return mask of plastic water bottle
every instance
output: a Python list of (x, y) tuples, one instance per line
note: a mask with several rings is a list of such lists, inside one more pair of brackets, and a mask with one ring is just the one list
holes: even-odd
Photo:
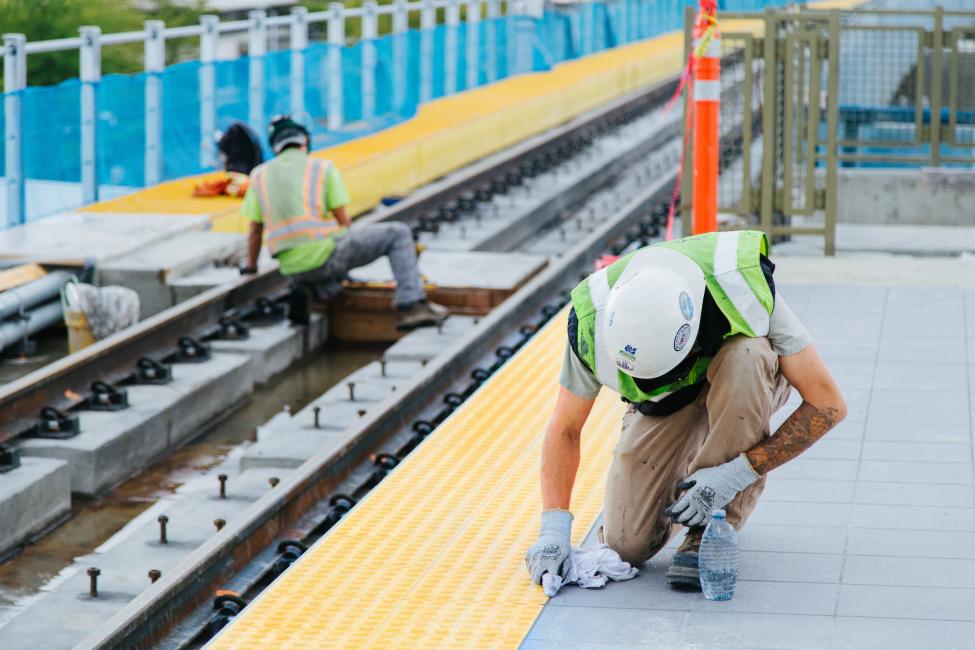
[(705, 530), (699, 551), (699, 569), (702, 591), (708, 600), (730, 600), (734, 592), (740, 561), (740, 551), (736, 529), (725, 520), (725, 510), (717, 510), (713, 514)]

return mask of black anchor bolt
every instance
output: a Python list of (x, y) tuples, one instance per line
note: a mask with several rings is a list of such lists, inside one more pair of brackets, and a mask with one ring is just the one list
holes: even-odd
[(148, 571), (148, 576), (151, 582), (151, 583), (155, 583), (162, 576), (161, 571), (156, 569), (152, 569)]
[(281, 480), (277, 477), (269, 477), (268, 481), (272, 489), (277, 486), (280, 481)]
[(160, 544), (168, 544), (167, 535), (167, 524), (169, 520), (166, 515), (160, 515), (157, 520), (160, 525)]
[(319, 422), (321, 407), (317, 405), (313, 407), (313, 425), (315, 429), (319, 429)]
[(87, 569), (87, 574), (90, 579), (89, 595), (92, 597), (98, 597), (97, 583), (97, 579), (100, 574), (100, 570), (96, 567), (91, 567)]
[(349, 401), (355, 401), (355, 396), (354, 392), (355, 388), (355, 382), (348, 382), (347, 384), (349, 392)]
[(213, 522), (218, 532), (226, 525), (226, 521), (222, 518), (218, 518), (213, 521)]
[(219, 496), (223, 499), (226, 498), (226, 484), (228, 477), (226, 474), (221, 474), (217, 477), (220, 484)]

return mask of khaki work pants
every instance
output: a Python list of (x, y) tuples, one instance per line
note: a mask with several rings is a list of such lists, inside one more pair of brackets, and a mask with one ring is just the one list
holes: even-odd
[[(770, 416), (788, 401), (790, 387), (779, 372), (778, 359), (767, 339), (735, 336), (723, 344), (706, 372), (708, 382), (695, 401), (669, 416), (645, 416), (631, 407), (623, 417), (621, 437), (614, 451), (605, 494), (602, 537), (626, 562), (640, 566), (665, 546), (671, 536), (672, 523), (663, 511), (679, 498), (678, 482), (699, 468), (719, 465), (734, 458), (770, 435)], [(765, 485), (764, 476), (735, 497), (726, 507), (728, 521), (739, 530), (754, 509)]]

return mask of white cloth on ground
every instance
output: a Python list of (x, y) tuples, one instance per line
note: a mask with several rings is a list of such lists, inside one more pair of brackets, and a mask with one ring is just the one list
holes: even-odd
[(89, 284), (71, 283), (65, 286), (65, 298), (69, 309), (83, 312), (95, 339), (100, 340), (114, 333), (124, 329), (139, 321), (140, 303), (138, 293), (131, 289), (119, 286), (96, 287)]
[(618, 553), (603, 543), (586, 548), (573, 548), (568, 562), (565, 578), (547, 572), (542, 578), (542, 584), (545, 595), (550, 597), (555, 596), (565, 584), (576, 584), (583, 588), (601, 588), (610, 580), (619, 581), (633, 579), (639, 572), (637, 568), (622, 560)]

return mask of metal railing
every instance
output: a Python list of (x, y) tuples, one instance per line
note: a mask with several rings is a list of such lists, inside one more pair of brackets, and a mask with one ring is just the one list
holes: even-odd
[[(166, 40), (198, 37), (200, 57), (200, 165), (207, 166), (215, 160), (214, 134), (217, 116), (215, 63), (221, 34), (247, 33), (249, 66), (248, 97), (248, 123), (264, 123), (264, 57), (268, 51), (269, 28), (286, 33), (291, 53), (290, 104), (292, 114), (301, 115), (305, 112), (304, 50), (309, 46), (309, 25), (322, 23), (328, 46), (347, 45), (347, 21), (359, 20), (360, 40), (367, 44), (381, 35), (379, 16), (392, 16), (390, 34), (407, 32), (411, 16), (418, 16), (421, 29), (426, 31), (421, 48), (424, 68), (421, 77), (421, 100), (430, 99), (433, 59), (432, 29), (438, 24), (438, 10), (443, 10), (445, 26), (455, 27), (461, 23), (462, 5), (468, 26), (509, 13), (526, 14), (526, 0), (397, 0), (383, 6), (372, 0), (357, 8), (346, 8), (342, 2), (331, 2), (327, 11), (309, 12), (305, 7), (295, 7), (289, 15), (268, 16), (264, 10), (249, 11), (247, 20), (221, 21), (217, 15), (202, 15), (198, 25), (167, 28), (162, 21), (149, 20), (143, 30), (103, 35), (99, 26), (81, 26), (78, 37), (28, 43), (24, 34), (3, 34), (4, 96), (6, 214), (8, 223), (25, 222), (25, 177), (23, 167), (21, 92), (28, 87), (27, 57), (35, 54), (78, 50), (80, 63), (81, 181), (83, 204), (98, 200), (97, 145), (97, 86), (102, 77), (101, 48), (144, 42), (144, 71), (148, 75), (145, 92), (145, 185), (162, 181), (161, 75), (165, 66)], [(339, 52), (334, 47), (328, 57), (329, 100), (326, 123), (331, 131), (343, 125), (342, 63)], [(363, 57), (363, 102), (366, 113), (375, 103), (375, 52), (366, 47)], [(451, 29), (447, 35), (444, 62), (448, 70), (457, 63), (457, 33)], [(477, 81), (477, 56), (468, 56), (467, 79)], [(531, 57), (530, 43), (519, 48), (518, 57)], [(477, 38), (470, 38), (466, 46), (477, 54)], [(398, 51), (397, 58), (405, 59), (407, 53)]]
[[(722, 168), (719, 180), (719, 210), (761, 227), (773, 239), (794, 235), (823, 235), (826, 255), (834, 254), (838, 169), (857, 166), (911, 167), (961, 165), (975, 168), (975, 12), (949, 11), (936, 7), (928, 11), (767, 9), (764, 13), (725, 13), (718, 17), (724, 23), (743, 20), (742, 27), (722, 32), (722, 122), (744, 124), (745, 130), (721, 133)], [(685, 187), (683, 209), (689, 209), (690, 190)], [(688, 30), (694, 14), (686, 16)]]

